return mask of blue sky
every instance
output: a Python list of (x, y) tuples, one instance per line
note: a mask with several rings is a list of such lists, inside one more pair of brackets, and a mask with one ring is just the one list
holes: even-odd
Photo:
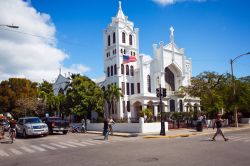
[[(148, 54), (153, 58), (152, 49), (152, 44), (162, 41), (166, 44), (169, 42), (169, 28), (172, 24), (175, 30), (175, 41), (178, 47), (185, 48), (185, 52), (187, 57), (192, 59), (193, 67), (193, 77), (204, 71), (214, 71), (220, 73), (230, 72), (230, 67), (229, 60), (239, 55), (250, 51), (250, 14), (249, 10), (250, 0), (152, 0), (122, 0), (122, 7), (124, 14), (128, 16), (130, 21), (134, 22), (135, 27), (140, 28), (140, 53)], [(111, 17), (116, 15), (118, 8), (118, 0), (97, 0), (93, 1), (81, 0), (31, 0), (30, 7), (35, 9), (37, 13), (46, 13), (50, 18), (50, 24), (53, 24), (55, 31), (56, 47), (64, 52), (68, 57), (59, 62), (68, 69), (73, 64), (81, 64), (89, 70), (84, 70), (83, 74), (95, 79), (103, 75), (103, 31), (111, 21)], [(235, 69), (235, 73), (237, 77), (250, 75), (250, 54), (237, 60), (234, 65)]]

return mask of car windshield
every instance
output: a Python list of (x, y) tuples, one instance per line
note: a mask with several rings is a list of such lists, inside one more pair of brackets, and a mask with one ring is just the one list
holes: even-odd
[(25, 123), (41, 123), (41, 120), (38, 118), (28, 118), (30, 119), (25, 119)]

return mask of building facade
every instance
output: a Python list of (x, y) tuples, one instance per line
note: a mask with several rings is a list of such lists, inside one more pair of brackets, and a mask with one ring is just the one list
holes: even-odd
[[(140, 54), (139, 47), (139, 29), (134, 27), (134, 23), (128, 20), (128, 17), (123, 14), (121, 3), (119, 1), (119, 8), (116, 16), (112, 18), (112, 22), (108, 26), (103, 32), (104, 46), (104, 71), (106, 76), (104, 81), (98, 84), (106, 88), (108, 85), (115, 84), (121, 89), (124, 96), (116, 104), (115, 112), (108, 111), (106, 106), (106, 114), (108, 113), (118, 119), (126, 118), (137, 119), (139, 111), (148, 108), (152, 110), (154, 116), (157, 117), (159, 112), (159, 99), (156, 95), (156, 89), (161, 85), (162, 88), (166, 88), (167, 92), (167, 96), (163, 98), (163, 112), (183, 112), (191, 110), (189, 109), (199, 110), (199, 105), (200, 101), (199, 98), (194, 98), (187, 96), (182, 96), (175, 94), (181, 86), (188, 86), (191, 82), (192, 65), (191, 60), (186, 57), (183, 48), (178, 48), (175, 43), (174, 38), (174, 28), (170, 26), (170, 40), (169, 44), (165, 45), (161, 42), (158, 44), (153, 44), (153, 50), (154, 54), (153, 58), (147, 55)], [(133, 61), (124, 61), (124, 55), (128, 56)]]

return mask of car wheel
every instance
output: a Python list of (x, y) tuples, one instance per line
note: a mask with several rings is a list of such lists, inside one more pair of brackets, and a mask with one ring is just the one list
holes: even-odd
[(63, 131), (63, 134), (66, 135), (68, 131)]
[(53, 130), (51, 129), (49, 129), (49, 134), (53, 134)]
[(27, 138), (27, 135), (25, 130), (23, 130), (23, 135), (22, 133), (23, 137), (23, 138)]

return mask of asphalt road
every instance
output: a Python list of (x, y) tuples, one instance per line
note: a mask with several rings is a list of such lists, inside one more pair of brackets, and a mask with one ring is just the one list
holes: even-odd
[(194, 136), (185, 138), (168, 138), (146, 139), (139, 137), (123, 138), (125, 137), (111, 137), (108, 141), (104, 141), (102, 136), (93, 134), (82, 134), (54, 135), (45, 137), (24, 139), (19, 139), (13, 144), (7, 144), (7, 142), (0, 141), (0, 166), (48, 166), (52, 165), (59, 166), (100, 166), (121, 166), (134, 165), (138, 166), (143, 165), (159, 165), (180, 166), (178, 165), (193, 166), (250, 166), (250, 160), (249, 154), (250, 144), (250, 129), (231, 132), (227, 132), (226, 135), (230, 140), (226, 143), (219, 135), (215, 142), (210, 141), (211, 135)]

